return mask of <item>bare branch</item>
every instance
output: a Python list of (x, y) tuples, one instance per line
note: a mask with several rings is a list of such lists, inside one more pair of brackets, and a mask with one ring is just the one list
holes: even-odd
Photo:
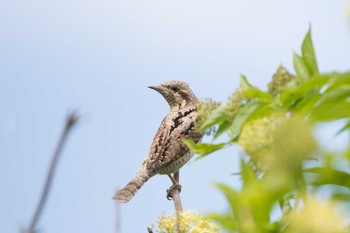
[[(180, 190), (178, 189), (174, 189), (172, 193), (172, 197), (174, 204), (176, 212), (181, 212), (183, 211), (182, 204), (180, 197)], [(178, 171), (174, 173), (174, 178), (177, 183), (179, 183), (179, 171)]]
[(174, 175), (168, 174), (168, 175), (171, 180), (172, 180), (173, 184), (167, 191), (167, 199), (170, 200), (172, 199), (173, 200), (176, 212), (176, 232), (179, 233), (180, 233), (180, 216), (183, 211), (181, 200), (180, 198), (181, 186), (179, 183), (179, 171), (178, 171), (173, 174)]
[(47, 200), (52, 184), (59, 158), (70, 131), (73, 127), (79, 120), (80, 118), (77, 113), (73, 112), (68, 117), (65, 123), (65, 126), (52, 157), (51, 163), (49, 169), (39, 202), (33, 216), (29, 227), (23, 232), (28, 233), (35, 233), (37, 224), (41, 216)]

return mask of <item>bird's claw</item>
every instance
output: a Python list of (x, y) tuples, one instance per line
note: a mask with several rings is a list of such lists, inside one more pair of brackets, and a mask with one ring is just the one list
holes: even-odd
[(177, 190), (180, 194), (181, 190), (181, 186), (182, 187), (180, 184), (176, 183), (177, 184), (173, 184), (167, 191), (167, 196), (166, 196), (168, 200), (172, 200), (174, 192), (175, 191)]

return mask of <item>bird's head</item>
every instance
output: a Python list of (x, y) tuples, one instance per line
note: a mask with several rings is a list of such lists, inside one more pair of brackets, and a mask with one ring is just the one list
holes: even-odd
[(153, 89), (160, 93), (166, 100), (172, 109), (179, 109), (184, 107), (190, 104), (195, 104), (197, 103), (197, 99), (187, 83), (180, 81), (170, 81), (157, 86), (149, 86), (149, 88)]

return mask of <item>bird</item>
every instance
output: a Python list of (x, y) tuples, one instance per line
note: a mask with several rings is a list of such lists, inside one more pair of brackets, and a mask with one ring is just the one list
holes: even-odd
[[(183, 139), (190, 139), (197, 143), (201, 141), (203, 135), (197, 131), (196, 120), (198, 116), (198, 101), (195, 95), (192, 91), (187, 83), (182, 81), (169, 81), (157, 86), (148, 86), (152, 89), (161, 94), (170, 106), (170, 111), (163, 120), (158, 130), (155, 135), (151, 144), (148, 156), (142, 161), (141, 165), (133, 179), (123, 188), (117, 192), (113, 199), (121, 203), (125, 203), (131, 200), (136, 193), (145, 183), (149, 179), (157, 174), (169, 176), (173, 183), (172, 188), (180, 186), (171, 175), (176, 172), (192, 158), (193, 154), (183, 141)], [(168, 200), (169, 198), (169, 189), (168, 191)]]

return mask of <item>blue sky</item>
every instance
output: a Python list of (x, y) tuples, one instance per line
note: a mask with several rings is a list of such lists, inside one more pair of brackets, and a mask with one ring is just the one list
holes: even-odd
[[(168, 106), (159, 94), (145, 87), (174, 79), (188, 82), (199, 98), (209, 97), (223, 102), (238, 85), (240, 73), (244, 73), (253, 84), (264, 88), (279, 65), (283, 64), (292, 71), (292, 52), (298, 51), (303, 37), (311, 24), (320, 71), (349, 70), (350, 52), (350, 18), (347, 12), (350, 2), (346, 0), (333, 1), (303, 0), (288, 1), (274, 0), (208, 1), (116, 1), (104, 0), (16, 1), (0, 0), (0, 220), (0, 232), (15, 233), (27, 225), (37, 203), (52, 152), (60, 134), (65, 117), (69, 111), (77, 109), (85, 113), (83, 121), (72, 132), (59, 165), (54, 185), (42, 218), (39, 225), (42, 232), (58, 233), (95, 232), (115, 232), (115, 204), (111, 199), (116, 189), (129, 181), (148, 152), (151, 141), (161, 121), (168, 111)], [(241, 153), (235, 146), (184, 167), (181, 174), (183, 188), (182, 197), (184, 208), (205, 212), (225, 209), (225, 201), (221, 194), (211, 185), (211, 181), (219, 181), (238, 186), (239, 180), (229, 174), (238, 171), (237, 158)], [(121, 206), (121, 220), (122, 232), (144, 232), (163, 212), (170, 213), (173, 209), (173, 203), (165, 200), (165, 191), (171, 183), (166, 176), (156, 176), (147, 182), (132, 201)]]

